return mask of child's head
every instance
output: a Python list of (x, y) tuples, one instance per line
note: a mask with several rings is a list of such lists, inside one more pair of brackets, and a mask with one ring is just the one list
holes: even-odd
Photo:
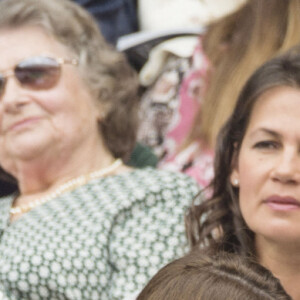
[(188, 255), (172, 262), (160, 270), (151, 280), (138, 297), (137, 300), (238, 300), (273, 300), (292, 300), (284, 291), (279, 281), (266, 269), (260, 265), (254, 262), (236, 255), (221, 253), (209, 256), (201, 254), (198, 250)]

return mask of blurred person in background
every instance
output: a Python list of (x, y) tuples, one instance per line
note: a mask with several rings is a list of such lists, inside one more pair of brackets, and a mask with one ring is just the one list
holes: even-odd
[(91, 13), (97, 21), (103, 35), (108, 42), (115, 45), (119, 37), (124, 35), (129, 34), (138, 30), (137, 11), (137, 7), (136, 0), (72, 0), (79, 4)]
[(149, 85), (142, 99), (141, 110), (142, 122), (139, 132), (139, 140), (153, 148), (160, 159), (159, 167), (183, 172), (193, 177), (203, 186), (208, 185), (213, 176), (213, 157), (216, 135), (232, 111), (237, 97), (243, 85), (254, 70), (267, 60), (295, 45), (300, 41), (298, 31), (300, 24), (300, 0), (278, 0), (271, 1), (265, 0), (249, 0), (245, 2), (239, 2), (236, 11), (215, 21), (208, 26), (205, 34), (201, 35), (195, 48), (191, 64), (187, 59), (180, 61), (167, 52), (169, 64), (165, 66), (155, 78), (151, 75), (153, 62), (146, 64), (140, 74), (142, 82)]

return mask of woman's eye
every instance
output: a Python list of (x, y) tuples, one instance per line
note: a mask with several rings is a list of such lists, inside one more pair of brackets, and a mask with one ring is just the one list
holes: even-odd
[(278, 142), (272, 141), (259, 141), (261, 142), (257, 142), (254, 146), (254, 148), (263, 149), (277, 149), (281, 146), (280, 145)]

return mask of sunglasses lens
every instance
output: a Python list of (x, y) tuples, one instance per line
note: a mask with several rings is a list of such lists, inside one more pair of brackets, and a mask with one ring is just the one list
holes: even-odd
[(4, 76), (0, 74), (0, 95), (2, 95), (4, 91), (5, 87), (5, 82), (6, 80)]
[[(33, 57), (23, 61), (15, 67), (15, 75), (19, 81), (22, 85), (34, 89), (48, 89), (53, 87), (57, 82), (59, 78), (60, 72), (60, 66), (58, 62), (54, 59), (46, 57)], [(0, 93), (1, 91), (1, 81), (0, 83)]]

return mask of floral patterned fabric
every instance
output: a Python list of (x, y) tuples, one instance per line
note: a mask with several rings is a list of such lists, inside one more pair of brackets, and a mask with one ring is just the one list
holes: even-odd
[(117, 175), (93, 180), (44, 204), (33, 209), (12, 223), (9, 223), (9, 210), (14, 196), (0, 199), (0, 299), (20, 300), (25, 299), (70, 299), (133, 300), (150, 278), (165, 264), (184, 253), (186, 246), (183, 217), (185, 208), (189, 205), (198, 188), (193, 179), (178, 173), (147, 168)]
[(207, 74), (210, 68), (209, 62), (202, 48), (202, 41), (199, 37), (199, 42), (195, 50), (192, 58), (181, 58), (174, 55), (170, 55), (162, 72), (153, 85), (147, 89), (142, 98), (140, 115), (142, 120), (138, 136), (139, 141), (151, 147), (160, 160), (159, 167), (184, 172), (195, 178), (202, 186), (206, 186), (213, 177), (213, 151), (204, 147), (200, 141), (196, 141), (186, 149), (180, 150), (181, 146), (188, 134), (193, 124), (195, 113), (200, 110), (207, 83)]

